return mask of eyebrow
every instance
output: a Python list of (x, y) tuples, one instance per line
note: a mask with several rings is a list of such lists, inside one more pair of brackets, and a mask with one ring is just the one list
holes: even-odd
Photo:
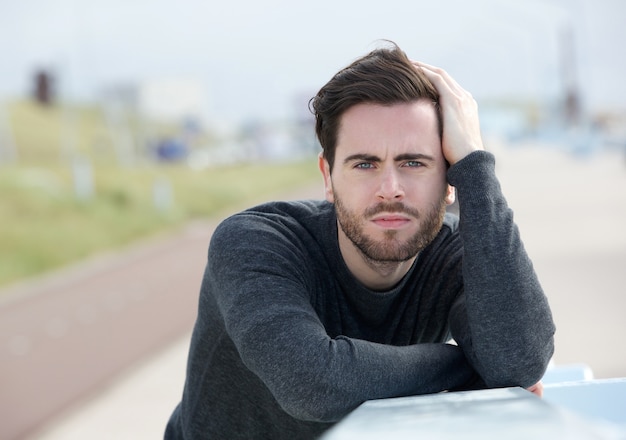
[[(433, 162), (435, 161), (434, 157), (425, 154), (419, 153), (404, 153), (394, 157), (394, 161), (397, 162), (409, 160), (417, 160)], [(383, 161), (379, 156), (362, 153), (358, 153), (349, 156), (344, 159), (344, 164), (355, 161), (379, 162)]]

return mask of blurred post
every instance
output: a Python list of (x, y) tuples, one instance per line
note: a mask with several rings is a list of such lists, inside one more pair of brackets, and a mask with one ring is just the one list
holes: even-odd
[(61, 125), (61, 144), (60, 153), (62, 161), (73, 161), (78, 152), (78, 142), (79, 116), (77, 111), (71, 107), (70, 103), (64, 102), (62, 105), (62, 111), (61, 116), (62, 120)]
[(562, 75), (564, 99), (563, 106), (566, 127), (578, 127), (582, 122), (581, 118), (582, 114), (580, 93), (578, 83), (578, 79), (575, 49), (574, 33), (571, 25), (568, 24), (562, 31), (561, 36)]
[(125, 87), (121, 86), (105, 91), (102, 99), (104, 112), (118, 163), (122, 166), (131, 166), (136, 163), (135, 140), (134, 142), (131, 126), (130, 115), (135, 106), (134, 104), (136, 92), (130, 87)]
[(7, 104), (0, 100), (0, 163), (12, 163), (16, 162), (18, 157), (16, 144), (7, 108)]
[(94, 185), (93, 170), (91, 162), (87, 159), (81, 156), (76, 155), (72, 161), (72, 173), (75, 193), (77, 200), (84, 201), (91, 199), (94, 193)]
[(173, 202), (173, 191), (172, 186), (170, 180), (165, 177), (161, 176), (156, 179), (153, 184), (153, 202), (156, 209), (160, 212), (165, 212), (171, 209)]

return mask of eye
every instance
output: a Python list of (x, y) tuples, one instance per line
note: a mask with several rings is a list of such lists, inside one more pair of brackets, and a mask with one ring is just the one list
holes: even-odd
[(359, 169), (370, 169), (374, 168), (374, 165), (372, 163), (368, 162), (361, 162), (356, 164), (355, 164), (354, 168)]
[(411, 160), (413, 161), (409, 161), (405, 162), (404, 166), (412, 168), (417, 168), (425, 166), (425, 164), (419, 161)]

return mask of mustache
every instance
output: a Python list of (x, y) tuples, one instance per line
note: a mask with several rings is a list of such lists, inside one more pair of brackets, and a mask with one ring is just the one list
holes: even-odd
[(388, 203), (386, 202), (378, 204), (367, 209), (364, 213), (366, 217), (370, 217), (384, 212), (391, 213), (402, 213), (419, 219), (419, 212), (415, 209), (407, 206), (400, 202), (394, 202)]

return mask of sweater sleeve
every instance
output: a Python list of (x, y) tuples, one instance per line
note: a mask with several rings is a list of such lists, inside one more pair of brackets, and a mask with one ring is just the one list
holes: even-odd
[(311, 303), (311, 264), (301, 246), (293, 244), (298, 240), (280, 230), (280, 226), (250, 215), (240, 215), (223, 222), (214, 233), (209, 252), (209, 260), (201, 295), (215, 295), (228, 335), (232, 340), (245, 366), (261, 379), (284, 411), (298, 419), (325, 422), (335, 422), (365, 400), (437, 392), (460, 386), (468, 381), (474, 373), (460, 348), (452, 345), (431, 343), (400, 347), (375, 343), (343, 336), (330, 338)]
[(549, 305), (534, 271), (532, 264), (524, 249), (517, 227), (514, 222), (512, 210), (508, 207), (495, 174), (495, 159), (491, 153), (481, 151), (473, 153), (449, 169), (448, 174), (449, 183), (456, 187), (460, 210), (459, 231), (463, 246), (463, 278), (464, 292), (457, 300), (450, 313), (452, 335), (488, 387), (518, 386), (528, 387), (540, 380), (553, 353), (553, 336), (555, 329)]

